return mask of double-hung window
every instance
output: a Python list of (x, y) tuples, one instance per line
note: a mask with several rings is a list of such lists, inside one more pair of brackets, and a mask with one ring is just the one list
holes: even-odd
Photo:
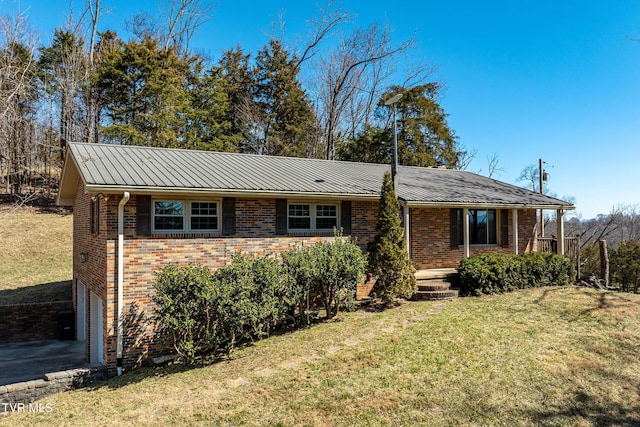
[(155, 200), (153, 204), (153, 230), (156, 232), (192, 232), (219, 231), (219, 213), (218, 202), (212, 201), (187, 201), (165, 200)]
[(338, 209), (337, 204), (311, 203), (288, 203), (288, 227), (289, 231), (331, 231), (338, 226)]
[[(468, 209), (469, 227), (469, 244), (474, 245), (494, 245), (498, 243), (497, 230), (498, 230), (496, 209)], [(464, 244), (462, 217), (462, 210), (460, 209), (457, 214), (458, 220), (458, 239), (460, 245)]]

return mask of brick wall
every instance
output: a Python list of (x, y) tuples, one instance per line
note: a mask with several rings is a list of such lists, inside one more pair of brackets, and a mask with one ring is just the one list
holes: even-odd
[[(415, 269), (446, 268), (456, 268), (464, 255), (464, 248), (461, 246), (456, 249), (451, 247), (450, 208), (411, 208), (411, 225), (410, 229), (411, 239), (411, 255)], [(518, 210), (518, 246), (519, 252), (534, 251), (536, 215), (535, 210)], [(470, 246), (470, 255), (485, 253), (514, 253), (513, 243), (512, 210), (508, 214), (509, 230), (509, 244), (506, 248), (500, 245), (484, 246)]]
[(375, 234), (375, 228), (377, 223), (379, 210), (379, 203), (376, 201), (354, 201), (352, 204), (352, 236), (356, 239), (356, 243), (366, 252), (368, 242), (372, 241)]
[[(132, 196), (125, 206), (124, 279), (125, 369), (140, 364), (146, 357), (156, 354), (160, 349), (153, 339), (155, 326), (151, 320), (154, 290), (154, 273), (170, 263), (182, 265), (193, 263), (205, 264), (213, 271), (229, 262), (231, 255), (237, 252), (256, 254), (278, 253), (295, 245), (311, 245), (321, 240), (334, 239), (331, 235), (315, 235), (297, 234), (275, 236), (276, 199), (236, 198), (235, 235), (225, 238), (219, 233), (172, 233), (141, 236), (136, 233), (136, 195)], [(117, 208), (122, 195), (103, 195), (100, 210), (100, 233), (92, 234), (90, 228), (90, 197), (84, 194), (84, 189), (79, 186), (74, 209), (74, 279), (80, 281), (104, 301), (103, 332), (105, 340), (103, 357), (110, 370), (115, 369), (117, 311)], [(464, 254), (462, 248), (451, 250), (449, 240), (449, 209), (414, 209), (411, 216), (411, 238), (412, 254), (416, 268), (455, 267)], [(378, 211), (378, 201), (352, 201), (352, 233), (363, 250), (374, 237)], [(520, 211), (520, 228), (521, 251), (530, 239), (531, 226), (535, 225), (535, 211), (531, 223), (529, 212)], [(493, 251), (504, 252), (513, 249), (497, 247), (474, 247), (472, 253)], [(90, 353), (90, 326), (88, 318), (87, 356)], [(364, 296), (368, 286), (360, 286), (358, 296)], [(89, 299), (87, 298), (87, 318), (91, 317)], [(86, 253), (86, 261), (82, 261), (81, 253)]]
[(0, 306), (0, 342), (12, 342), (38, 340), (58, 339), (58, 312), (69, 310), (73, 310), (73, 305), (71, 301), (25, 304), (8, 305)]

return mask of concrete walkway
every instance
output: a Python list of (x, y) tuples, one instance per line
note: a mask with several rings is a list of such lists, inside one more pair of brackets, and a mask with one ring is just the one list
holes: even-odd
[(47, 340), (45, 341), (32, 341), (0, 344), (0, 386), (20, 382), (43, 378), (44, 374), (59, 371), (89, 366), (85, 360), (85, 341), (67, 341)]

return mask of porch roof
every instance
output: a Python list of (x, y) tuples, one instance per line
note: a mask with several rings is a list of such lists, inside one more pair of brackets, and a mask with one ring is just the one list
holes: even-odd
[[(81, 179), (88, 193), (120, 193), (127, 191), (133, 194), (267, 197), (318, 198), (378, 200), (384, 173), (390, 170), (390, 165), (230, 153), (103, 144), (69, 143), (57, 202), (61, 205), (72, 205), (78, 183)], [(468, 206), (540, 208), (551, 209), (574, 209), (570, 203), (489, 178), (463, 171), (432, 168), (400, 166), (398, 175), (399, 179), (398, 197), (407, 206)]]

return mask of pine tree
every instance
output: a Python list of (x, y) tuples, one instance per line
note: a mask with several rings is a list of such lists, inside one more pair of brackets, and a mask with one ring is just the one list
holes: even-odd
[(369, 267), (374, 275), (378, 277), (372, 291), (374, 295), (381, 298), (386, 304), (390, 304), (399, 297), (409, 298), (417, 289), (413, 266), (407, 252), (399, 215), (400, 207), (394, 191), (390, 174), (386, 172), (384, 176), (380, 199), (379, 214), (374, 241), (369, 244)]
[(258, 54), (256, 60), (256, 79), (255, 98), (263, 120), (261, 124), (262, 130), (262, 145), (260, 150), (261, 154), (280, 155), (294, 157), (304, 157), (306, 146), (312, 143), (314, 139), (315, 118), (307, 96), (298, 79), (297, 59), (295, 55), (290, 55), (279, 40), (272, 39)]

